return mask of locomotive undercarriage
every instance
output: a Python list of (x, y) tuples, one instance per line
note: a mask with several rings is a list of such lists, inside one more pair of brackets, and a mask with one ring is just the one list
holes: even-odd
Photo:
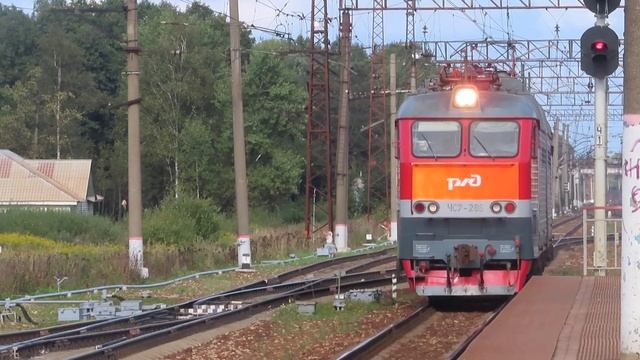
[(534, 261), (533, 240), (529, 218), (460, 219), (406, 219), (401, 219), (402, 223), (400, 238), (400, 257), (404, 270), (409, 276), (411, 284), (419, 295), (428, 296), (473, 295), (511, 295), (521, 289)]

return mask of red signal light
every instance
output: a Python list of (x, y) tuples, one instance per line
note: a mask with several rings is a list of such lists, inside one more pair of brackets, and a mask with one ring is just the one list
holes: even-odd
[(424, 213), (425, 209), (426, 211), (426, 206), (424, 203), (420, 202), (414, 204), (414, 208), (415, 212), (419, 214)]
[(594, 51), (599, 53), (604, 52), (608, 50), (608, 46), (606, 42), (602, 41), (596, 41), (591, 45), (591, 49)]

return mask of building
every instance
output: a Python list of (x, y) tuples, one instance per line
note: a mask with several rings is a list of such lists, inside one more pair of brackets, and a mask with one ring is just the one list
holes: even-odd
[(95, 194), (91, 173), (92, 160), (34, 160), (24, 159), (11, 151), (0, 149), (0, 212), (5, 212), (10, 208), (35, 209), (45, 211), (55, 211), (76, 212), (93, 214), (94, 204), (103, 200), (101, 196)]
[[(584, 204), (590, 205), (594, 204), (594, 171), (593, 158), (584, 158), (576, 162), (574, 167), (571, 171), (570, 181), (571, 183), (570, 197), (575, 208), (579, 208)], [(622, 159), (618, 156), (610, 156), (607, 160), (606, 195), (606, 205), (620, 205), (622, 198), (621, 184), (622, 182)]]

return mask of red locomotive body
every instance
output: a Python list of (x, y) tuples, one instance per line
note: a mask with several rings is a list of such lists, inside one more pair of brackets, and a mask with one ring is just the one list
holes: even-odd
[(484, 68), (482, 74), (466, 75), (445, 70), (441, 76), (439, 86), (426, 93), (410, 97), (402, 105), (397, 119), (400, 172), (400, 195), (398, 231), (400, 263), (418, 294), (429, 296), (472, 295), (509, 295), (521, 289), (534, 263), (550, 246), (551, 197), (550, 164), (551, 154), (550, 141), (551, 131), (541, 108), (516, 80)]

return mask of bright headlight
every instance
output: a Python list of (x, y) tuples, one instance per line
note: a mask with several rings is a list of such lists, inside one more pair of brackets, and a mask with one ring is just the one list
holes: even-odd
[(453, 106), (460, 108), (469, 108), (476, 107), (478, 104), (479, 95), (477, 89), (471, 86), (462, 86), (454, 89), (453, 98)]

